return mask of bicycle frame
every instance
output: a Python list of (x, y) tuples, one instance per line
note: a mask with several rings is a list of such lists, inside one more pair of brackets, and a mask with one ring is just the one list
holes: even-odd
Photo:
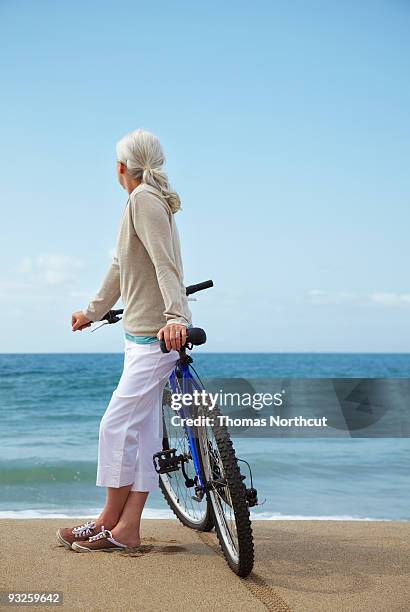
[[(257, 504), (257, 491), (253, 488), (251, 471), (248, 463), (252, 486), (247, 489), (238, 464), (241, 459), (237, 459), (227, 427), (219, 427), (215, 419), (203, 421), (202, 401), (198, 411), (192, 401), (185, 402), (185, 395), (189, 400), (197, 390), (201, 395), (205, 387), (192, 364), (192, 359), (184, 349), (192, 350), (193, 343), (189, 343), (179, 351), (179, 357), (168, 379), (170, 398), (167, 391), (163, 409), (163, 423), (167, 426), (163, 439), (163, 450), (153, 456), (156, 471), (160, 474), (160, 487), (169, 506), (183, 524), (199, 531), (209, 531), (214, 527), (225, 558), (236, 575), (243, 577), (248, 576), (254, 565), (254, 548), (249, 508)], [(173, 444), (173, 428), (182, 427), (176, 434), (176, 444)], [(205, 391), (203, 405), (209, 407), (208, 399)], [(177, 424), (174, 419), (175, 414), (183, 421)], [(173, 481), (174, 473), (180, 471), (179, 475)], [(221, 414), (218, 406), (215, 415)], [(174, 406), (176, 397), (180, 402)]]
[[(179, 359), (169, 378), (169, 383), (171, 388), (171, 392), (177, 394), (181, 393), (181, 386), (183, 394), (188, 393), (195, 389), (201, 392), (203, 389), (198, 383), (192, 374), (189, 364), (180, 359)], [(192, 427), (187, 425), (184, 420), (184, 428), (188, 437), (189, 445), (195, 470), (201, 488), (205, 491), (205, 483), (202, 474), (196, 446), (194, 432)], [(182, 407), (178, 409), (178, 415), (182, 418), (186, 418)], [(182, 386), (180, 383), (182, 380)]]

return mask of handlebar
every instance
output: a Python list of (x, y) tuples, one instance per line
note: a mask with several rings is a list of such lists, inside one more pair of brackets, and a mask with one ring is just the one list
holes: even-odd
[[(205, 331), (201, 328), (192, 328), (187, 328), (186, 332), (187, 336), (185, 345), (180, 349), (187, 348), (191, 349), (193, 345), (194, 346), (205, 344), (207, 339)], [(165, 341), (162, 339), (160, 342), (160, 348), (163, 353), (169, 353), (168, 349), (167, 349)]]
[(116, 323), (120, 321), (121, 319), (118, 315), (124, 314), (123, 313), (123, 309), (119, 309), (115, 310), (111, 310), (106, 313), (100, 320), (101, 321), (106, 321), (110, 324)]
[[(186, 295), (188, 296), (200, 291), (210, 288), (214, 286), (213, 280), (208, 280), (203, 282), (193, 285), (186, 287)], [(109, 324), (118, 323), (122, 318), (118, 315), (122, 315), (124, 309), (109, 310), (99, 321), (105, 321)]]
[(208, 280), (197, 284), (186, 287), (186, 295), (188, 296), (205, 289), (213, 287), (214, 285), (212, 280)]

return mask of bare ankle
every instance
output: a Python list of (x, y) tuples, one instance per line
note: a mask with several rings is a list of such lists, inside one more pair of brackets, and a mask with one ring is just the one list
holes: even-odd
[(107, 529), (111, 530), (118, 523), (119, 517), (102, 512), (100, 515), (96, 520), (97, 526), (102, 527), (103, 525), (105, 529)]
[(120, 520), (116, 525), (116, 529), (121, 531), (124, 532), (137, 535), (139, 537), (140, 528), (140, 524), (131, 524)]

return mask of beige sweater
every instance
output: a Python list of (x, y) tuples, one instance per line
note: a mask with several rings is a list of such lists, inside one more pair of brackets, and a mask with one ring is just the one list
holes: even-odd
[(116, 246), (116, 254), (97, 294), (83, 311), (89, 320), (98, 321), (122, 297), (124, 304), (123, 324), (125, 331), (133, 335), (144, 336), (156, 336), (160, 328), (167, 324), (176, 323), (187, 325), (191, 324), (191, 314), (185, 293), (179, 237), (173, 214), (159, 191), (142, 182), (130, 195), (122, 215)]

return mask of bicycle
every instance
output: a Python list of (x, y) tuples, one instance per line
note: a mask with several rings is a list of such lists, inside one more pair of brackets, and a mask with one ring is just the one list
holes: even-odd
[[(169, 506), (181, 523), (190, 528), (205, 532), (211, 531), (214, 527), (224, 556), (230, 568), (240, 577), (249, 576), (254, 564), (254, 547), (249, 508), (258, 504), (257, 491), (253, 486), (252, 473), (247, 462), (236, 457), (228, 429), (218, 417), (222, 414), (217, 406), (212, 408), (212, 419), (207, 413), (209, 408), (206, 391), (193, 365), (193, 358), (186, 352), (206, 342), (206, 334), (203, 328), (187, 328), (187, 341), (179, 352), (179, 358), (165, 388), (162, 401), (163, 449), (153, 456), (154, 467), (159, 476), (159, 486)], [(101, 320), (102, 324), (119, 322), (123, 309), (109, 311)], [(213, 286), (212, 280), (186, 287), (187, 296)], [(246, 476), (241, 474), (238, 461), (246, 462), (250, 473), (250, 488), (245, 485)], [(175, 409), (175, 400), (182, 397), (201, 399), (188, 405), (182, 403)], [(161, 340), (161, 351), (168, 352), (164, 341)]]

